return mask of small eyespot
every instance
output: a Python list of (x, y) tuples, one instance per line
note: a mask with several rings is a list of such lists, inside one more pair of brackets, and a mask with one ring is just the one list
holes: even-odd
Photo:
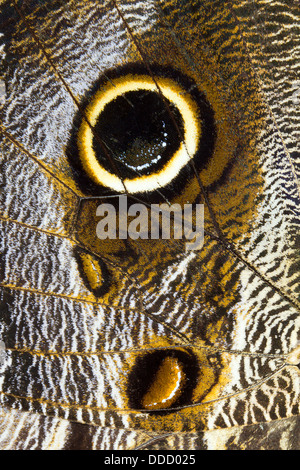
[(128, 383), (128, 392), (131, 408), (144, 410), (151, 412), (167, 412), (175, 407), (190, 404), (194, 390), (196, 386), (199, 374), (199, 370), (197, 358), (190, 352), (169, 349), (171, 350), (158, 350), (139, 357), (130, 375)]
[(111, 284), (111, 274), (104, 262), (99, 258), (92, 255), (82, 250), (77, 249), (75, 254), (79, 268), (86, 286), (96, 297), (101, 297), (110, 290)]
[(143, 408), (151, 410), (158, 409), (167, 408), (176, 402), (182, 391), (186, 378), (181, 364), (178, 359), (167, 356), (161, 363), (157, 371), (153, 381), (148, 390), (145, 394), (142, 400)]

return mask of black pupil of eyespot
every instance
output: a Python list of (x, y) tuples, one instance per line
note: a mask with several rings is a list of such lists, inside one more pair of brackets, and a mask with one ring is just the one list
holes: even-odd
[[(183, 121), (180, 113), (176, 106), (166, 99), (161, 97), (158, 92), (142, 90), (128, 92), (116, 98), (107, 104), (97, 120), (94, 130), (93, 146), (99, 163), (111, 173), (115, 173), (107, 154), (114, 159), (115, 165), (121, 173), (123, 178), (132, 178), (142, 175), (147, 175), (160, 170), (170, 159), (179, 147), (181, 142), (180, 138), (183, 134)], [(104, 151), (100, 143), (100, 138), (107, 152)]]

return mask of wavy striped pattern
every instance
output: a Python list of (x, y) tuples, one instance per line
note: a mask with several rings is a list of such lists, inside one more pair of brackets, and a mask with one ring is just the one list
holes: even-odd
[[(1, 135), (0, 266), (0, 338), (6, 343), (6, 360), (0, 367), (0, 449), (299, 449), (300, 374), (298, 365), (289, 363), (290, 354), (300, 343), (299, 261), (300, 169), (299, 150), (299, 10), (297, 2), (261, 0), (223, 1), (177, 0), (81, 2), (44, 1), (2, 2), (0, 14), (4, 27), (1, 39), (5, 53), (2, 75), (8, 89), (0, 116)], [(191, 176), (188, 197), (198, 197), (205, 205), (205, 243), (202, 251), (186, 253), (183, 243), (132, 244), (115, 252), (106, 251), (94, 238), (93, 204), (74, 177), (69, 146), (83, 101), (91, 99), (97, 79), (112, 68), (140, 61), (176, 69), (191, 78), (216, 110), (217, 142), (210, 175), (201, 172), (202, 187)], [(156, 350), (190, 350), (201, 365), (201, 373), (192, 402), (161, 416), (130, 407), (128, 378), (139, 358)], [(112, 287), (99, 299), (86, 284), (75, 254), (79, 249), (103, 260), (112, 275)], [(213, 178), (220, 158), (228, 162), (220, 180), (208, 185), (205, 178)]]

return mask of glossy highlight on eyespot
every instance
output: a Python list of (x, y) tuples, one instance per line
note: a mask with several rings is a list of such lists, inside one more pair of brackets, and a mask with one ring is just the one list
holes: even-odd
[[(152, 191), (165, 186), (172, 181), (196, 153), (201, 135), (201, 128), (197, 104), (177, 83), (169, 78), (159, 77), (155, 79), (146, 75), (139, 75), (129, 74), (115, 79), (112, 83), (108, 82), (97, 92), (87, 108), (78, 133), (78, 142), (79, 154), (84, 170), (94, 182), (119, 192), (135, 193)], [(166, 107), (168, 103), (175, 107), (179, 114), (183, 124), (183, 137), (180, 141), (178, 147), (161, 168), (149, 174), (141, 172), (138, 176), (130, 178), (126, 177), (124, 179), (112, 171), (107, 169), (99, 161), (95, 148), (95, 141), (94, 137), (97, 121), (108, 105), (122, 96), (126, 99), (126, 95), (133, 92), (152, 93), (162, 101), (162, 105)], [(157, 116), (149, 115), (149, 126), (152, 119), (157, 119)], [(109, 144), (106, 144), (107, 153), (111, 153)], [(144, 165), (140, 164), (137, 169), (142, 170)], [(99, 134), (98, 139), (104, 138)], [(132, 108), (132, 113), (136, 112)]]

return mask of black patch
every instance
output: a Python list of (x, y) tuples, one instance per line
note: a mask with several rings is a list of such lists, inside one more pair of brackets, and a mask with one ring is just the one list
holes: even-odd
[(85, 424), (75, 423), (71, 422), (70, 424), (71, 430), (70, 428), (69, 436), (64, 446), (63, 450), (93, 450), (93, 437), (94, 429), (89, 426)]
[(6, 325), (10, 325), (11, 317), (13, 309), (14, 300), (15, 298), (13, 293), (9, 290), (5, 288), (0, 292), (0, 317), (1, 323), (5, 323)]

